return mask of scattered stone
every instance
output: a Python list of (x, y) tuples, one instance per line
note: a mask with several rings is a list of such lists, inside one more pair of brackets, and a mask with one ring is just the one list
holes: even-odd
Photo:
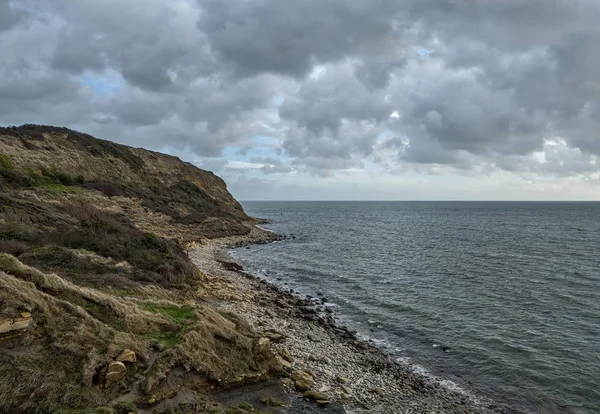
[(263, 353), (267, 351), (270, 347), (270, 341), (268, 338), (262, 337), (258, 340), (257, 345), (257, 349), (259, 353)]
[(309, 339), (314, 342), (319, 342), (322, 340), (319, 337), (311, 333), (308, 333), (307, 335), (308, 339)]
[(284, 342), (287, 337), (287, 336), (273, 329), (270, 329), (263, 332), (263, 335), (271, 341), (271, 342), (275, 343), (279, 343)]
[(378, 387), (373, 389), (373, 392), (377, 394), (381, 397), (385, 396), (386, 392), (381, 388)]
[(321, 360), (321, 362), (322, 362), (326, 364), (331, 364), (332, 362), (332, 360), (328, 357), (324, 356)]
[(293, 363), (294, 361), (293, 359), (289, 353), (286, 349), (283, 348), (279, 350), (279, 353), (281, 357), (290, 363)]
[(347, 394), (351, 394), (352, 392), (350, 388), (345, 385), (341, 385), (341, 389)]
[(327, 386), (328, 385), (324, 385), (317, 391), (322, 392), (326, 392), (331, 390), (331, 387)]
[(312, 391), (306, 391), (303, 395), (304, 395), (304, 397), (316, 400), (328, 400), (328, 399), (327, 395), (322, 392)]
[(110, 386), (114, 383), (120, 382), (125, 376), (127, 371), (125, 366), (122, 362), (118, 361), (114, 361), (109, 363), (105, 378), (106, 378), (106, 386)]
[(349, 381), (349, 379), (345, 377), (341, 376), (337, 375), (339, 376), (336, 376), (336, 381), (342, 384), (347, 384)]
[(294, 384), (293, 383), (292, 379), (288, 378), (284, 378), (283, 377), (282, 382), (286, 387), (290, 387)]
[(314, 379), (311, 375), (306, 372), (297, 371), (291, 376), (297, 388), (302, 391), (306, 391), (310, 389), (314, 384)]
[(136, 356), (135, 352), (129, 349), (124, 349), (119, 355), (116, 359), (116, 361), (125, 362), (136, 362)]
[(326, 406), (330, 404), (331, 402), (328, 400), (316, 400), (316, 403), (320, 406)]
[(341, 396), (342, 399), (347, 399), (349, 398), (349, 394), (347, 393), (342, 393)]
[(32, 316), (33, 315), (29, 312), (21, 312), (20, 314), (22, 318), (31, 318)]
[(284, 368), (288, 368), (288, 369), (292, 368), (292, 364), (288, 361), (280, 357), (277, 358), (280, 363)]

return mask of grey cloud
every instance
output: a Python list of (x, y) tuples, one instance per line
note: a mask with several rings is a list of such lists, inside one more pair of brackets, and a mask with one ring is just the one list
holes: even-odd
[[(251, 140), (255, 135), (281, 139), (280, 155), (286, 157), (286, 163), (266, 162), (263, 171), (272, 178), (291, 169), (324, 175), (374, 162), (391, 169), (399, 165), (440, 164), (465, 169), (488, 165), (507, 170), (569, 175), (596, 168), (590, 158), (600, 154), (600, 54), (596, 46), (600, 43), (600, 4), (595, 0), (515, 0), (497, 1), (411, 0), (400, 2), (389, 0), (315, 0), (286, 2), (271, 0), (127, 0), (29, 0), (25, 2), (0, 0), (0, 48), (4, 51), (0, 69), (0, 123), (40, 122), (62, 124), (133, 145), (180, 151), (194, 157), (221, 157), (224, 148), (234, 147), (249, 155), (262, 145)], [(547, 139), (561, 137), (570, 151), (558, 151), (544, 165), (536, 165), (530, 156), (545, 149)], [(115, 73), (121, 83), (109, 92), (95, 91), (81, 80), (89, 77), (101, 84), (106, 73)], [(394, 157), (382, 157), (378, 150), (395, 152)]]
[(394, 18), (399, 10), (392, 0), (375, 0), (370, 2), (337, 0), (314, 0), (287, 2), (272, 0), (261, 0), (241, 2), (234, 0), (197, 0), (204, 11), (198, 25), (199, 29), (207, 34), (214, 49), (224, 60), (232, 64), (238, 73), (245, 76), (266, 72), (270, 72), (299, 77), (307, 74), (315, 63), (335, 62), (347, 56), (354, 56), (366, 50), (374, 51), (391, 42), (395, 31)]

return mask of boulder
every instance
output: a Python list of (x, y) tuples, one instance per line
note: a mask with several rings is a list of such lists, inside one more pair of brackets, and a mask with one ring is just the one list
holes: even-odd
[(303, 397), (309, 398), (315, 400), (319, 400), (324, 401), (328, 399), (327, 395), (321, 392), (311, 391), (306, 391), (303, 395), (305, 396)]
[(305, 372), (300, 371), (296, 371), (292, 376), (292, 378), (297, 388), (302, 391), (308, 391), (314, 384), (314, 378), (309, 374)]
[(14, 319), (12, 325), (12, 331), (26, 329), (32, 326), (34, 322), (32, 318), (26, 318), (20, 319), (16, 318), (18, 319)]
[(116, 359), (116, 361), (125, 362), (136, 362), (136, 356), (135, 352), (129, 349), (124, 349), (119, 355)]
[(342, 384), (347, 384), (349, 381), (349, 379), (345, 377), (337, 375), (339, 376), (336, 377), (336, 381)]
[(11, 331), (12, 329), (12, 319), (8, 319), (0, 321), (0, 334), (7, 333)]
[(125, 376), (127, 371), (125, 366), (123, 362), (117, 361), (112, 361), (108, 366), (105, 378), (106, 380), (106, 386), (109, 386), (113, 384), (121, 381)]

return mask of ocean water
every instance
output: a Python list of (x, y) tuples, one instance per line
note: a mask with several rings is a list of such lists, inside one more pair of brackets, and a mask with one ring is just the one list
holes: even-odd
[(337, 321), (356, 330), (363, 336), (386, 348), (398, 360), (466, 392), (491, 397), (500, 404), (520, 412), (545, 413), (600, 413), (600, 203), (454, 202), (243, 202), (243, 206), (249, 215), (271, 219), (266, 228), (296, 238), (267, 245), (237, 249), (232, 253), (248, 270), (304, 295), (322, 293), (334, 308)]

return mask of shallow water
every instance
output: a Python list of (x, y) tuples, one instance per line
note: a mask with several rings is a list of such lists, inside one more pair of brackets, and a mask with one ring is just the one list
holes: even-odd
[(600, 203), (414, 202), (243, 202), (247, 214), (273, 220), (265, 227), (279, 233), (296, 235), (293, 240), (238, 249), (233, 253), (249, 270), (302, 293), (314, 295), (320, 291), (336, 306), (337, 319), (393, 351), (396, 357), (438, 377), (522, 411), (547, 413), (560, 412), (586, 413), (600, 412)]

